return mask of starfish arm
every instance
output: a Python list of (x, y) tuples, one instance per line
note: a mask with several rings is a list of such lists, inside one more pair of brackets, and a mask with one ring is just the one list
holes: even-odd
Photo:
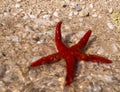
[(32, 67), (38, 66), (43, 64), (56, 62), (60, 60), (61, 58), (60, 54), (59, 53), (56, 53), (49, 55), (45, 57), (39, 59), (31, 64), (31, 68)]
[(56, 27), (55, 36), (55, 40), (56, 46), (59, 52), (61, 53), (67, 48), (63, 42), (62, 43), (61, 34), (61, 26), (62, 22), (61, 21), (57, 23)]
[(78, 51), (84, 48), (88, 41), (92, 31), (90, 30), (89, 29), (86, 33), (77, 44), (71, 47), (71, 49), (78, 50)]
[(98, 62), (107, 63), (112, 63), (112, 61), (103, 57), (95, 55), (87, 55), (88, 59), (89, 62), (90, 60), (94, 62)]
[(73, 81), (75, 72), (75, 68), (76, 62), (74, 57), (70, 54), (68, 54), (65, 59), (66, 61), (66, 67), (67, 69), (66, 70), (67, 72), (65, 86), (71, 85), (69, 84)]
[(103, 57), (95, 55), (91, 55), (81, 54), (77, 53), (76, 56), (77, 59), (80, 60), (84, 60), (90, 62), (88, 61), (95, 62), (108, 63), (112, 63), (112, 61)]

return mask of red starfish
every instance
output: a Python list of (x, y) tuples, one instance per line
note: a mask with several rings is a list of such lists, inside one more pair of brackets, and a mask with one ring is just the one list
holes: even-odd
[(56, 62), (63, 58), (67, 61), (66, 62), (67, 73), (65, 86), (70, 85), (70, 84), (73, 80), (74, 76), (75, 68), (77, 62), (76, 61), (82, 60), (94, 62), (110, 63), (113, 62), (103, 57), (95, 55), (86, 54), (82, 53), (83, 48), (84, 48), (87, 43), (88, 40), (90, 36), (92, 31), (90, 30), (87, 32), (77, 44), (69, 48), (66, 46), (65, 45), (62, 41), (61, 36), (61, 28), (60, 30), (62, 22), (61, 21), (57, 23), (56, 27), (55, 36), (55, 40), (56, 46), (58, 50), (58, 52), (47, 56), (39, 59), (39, 60), (36, 61), (31, 64), (31, 68), (32, 67), (38, 66), (43, 64)]

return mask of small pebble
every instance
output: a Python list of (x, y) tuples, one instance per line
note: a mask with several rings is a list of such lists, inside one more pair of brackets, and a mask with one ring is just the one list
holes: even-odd
[(10, 12), (4, 12), (4, 16), (10, 16)]
[(113, 79), (112, 81), (113, 76), (107, 75), (99, 75), (101, 74), (97, 75), (98, 78), (105, 82), (109, 82), (109, 83), (113, 81)]
[(114, 53), (118, 51), (118, 49), (115, 43), (112, 44), (112, 49)]
[(76, 6), (75, 10), (77, 11), (81, 11), (82, 9), (82, 7), (78, 6)]
[(102, 90), (101, 86), (97, 85), (96, 85), (92, 87), (92, 92), (101, 92)]
[(83, 22), (83, 18), (79, 18), (79, 21), (82, 22)]
[(85, 17), (89, 15), (89, 12), (85, 9), (81, 10), (79, 13), (80, 17)]
[(82, 9), (83, 8), (79, 6), (76, 2), (72, 2), (71, 4), (71, 8), (75, 10), (76, 11), (81, 11)]
[(23, 19), (28, 19), (29, 18), (27, 14), (25, 13), (23, 17)]
[(38, 17), (32, 14), (29, 14), (29, 17), (33, 19), (36, 19)]
[(53, 16), (58, 17), (59, 17), (59, 12), (57, 11), (56, 10), (53, 14)]
[(47, 14), (42, 17), (45, 19), (50, 19), (51, 15)]
[(19, 37), (17, 36), (12, 36), (11, 39), (12, 41), (17, 42), (19, 41)]
[(74, 12), (72, 10), (69, 14), (70, 17), (73, 16)]
[(98, 49), (97, 54), (99, 54), (99, 55), (104, 53), (104, 49), (102, 47)]
[(0, 82), (0, 87), (6, 86), (5, 85), (1, 80)]
[(43, 57), (41, 56), (35, 56), (34, 58), (33, 56), (32, 62), (34, 62), (39, 59)]
[(95, 12), (92, 16), (93, 17), (97, 17), (98, 16)]
[(78, 11), (75, 11), (73, 12), (75, 16), (76, 15), (78, 14)]
[(25, 26), (25, 31), (29, 32), (33, 30), (32, 29), (30, 26), (26, 25)]
[(21, 2), (23, 0), (17, 0), (17, 2)]
[(91, 8), (93, 8), (94, 7), (92, 3), (88, 6)]
[(46, 42), (44, 41), (46, 40), (42, 39), (38, 41), (37, 40), (37, 44), (40, 44)]
[(107, 22), (107, 26), (110, 28), (108, 29), (114, 29), (114, 25), (113, 24), (109, 22), (108, 24)]
[(71, 8), (75, 9), (78, 5), (76, 2), (71, 2)]
[(110, 14), (113, 12), (113, 8), (109, 8), (108, 11)]
[(53, 20), (56, 22), (59, 22), (61, 20), (57, 18)]
[(65, 24), (65, 29), (68, 30), (72, 29), (69, 27), (71, 26), (66, 25)]
[(16, 4), (15, 7), (16, 8), (20, 8), (20, 4)]

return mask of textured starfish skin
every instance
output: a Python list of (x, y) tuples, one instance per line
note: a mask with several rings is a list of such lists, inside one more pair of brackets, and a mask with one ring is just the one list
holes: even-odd
[(111, 63), (112, 61), (100, 56), (95, 55), (85, 54), (82, 52), (83, 49), (87, 43), (92, 31), (90, 30), (88, 30), (86, 34), (83, 36), (79, 42), (71, 47), (64, 46), (66, 45), (62, 42), (61, 33), (61, 26), (62, 22), (61, 21), (57, 23), (55, 33), (55, 40), (56, 46), (58, 50), (58, 52), (47, 56), (39, 59), (31, 64), (31, 67), (33, 67), (48, 63), (58, 62), (60, 59), (64, 58), (66, 62), (66, 68), (67, 73), (65, 86), (70, 85), (70, 84), (73, 80), (74, 79), (75, 67), (77, 63), (77, 61), (82, 60), (84, 60), (88, 62), (90, 61), (93, 62)]

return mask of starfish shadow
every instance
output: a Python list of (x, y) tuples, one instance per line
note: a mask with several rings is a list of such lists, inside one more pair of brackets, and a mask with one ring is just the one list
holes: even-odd
[(95, 37), (89, 40), (86, 46), (83, 50), (83, 53), (85, 53), (92, 44), (94, 42), (95, 42), (97, 37), (95, 35)]
[(65, 45), (69, 47), (68, 44), (73, 42), (70, 41), (71, 37), (72, 36), (76, 33), (70, 33), (66, 35), (64, 40), (63, 41)]

